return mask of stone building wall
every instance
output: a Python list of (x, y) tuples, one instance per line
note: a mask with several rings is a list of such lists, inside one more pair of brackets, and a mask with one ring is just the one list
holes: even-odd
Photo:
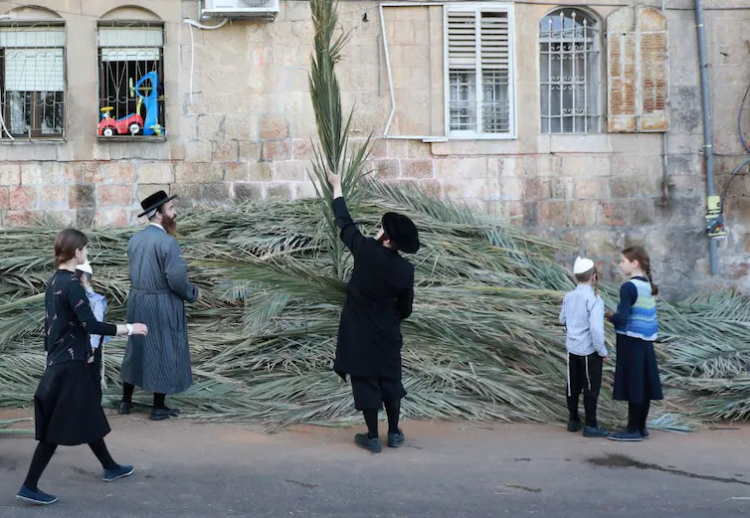
[[(215, 31), (191, 29), (182, 18), (197, 19), (197, 1), (151, 2), (107, 0), (35, 0), (48, 13), (0, 2), (0, 10), (20, 18), (61, 20), (67, 27), (67, 124), (65, 140), (38, 142), (0, 140), (0, 211), (2, 225), (23, 225), (45, 211), (69, 225), (122, 225), (137, 222), (138, 200), (159, 188), (181, 196), (182, 204), (267, 197), (299, 198), (315, 195), (306, 173), (315, 129), (307, 82), (313, 35), (309, 9), (304, 2), (283, 2), (274, 22), (234, 21)], [(442, 138), (402, 138), (412, 135), (439, 137), (445, 129), (442, 12), (438, 7), (384, 9), (396, 109), (387, 139), (376, 138), (369, 165), (387, 180), (417, 183), (433, 194), (464, 201), (477, 211), (508, 218), (532, 232), (560, 238), (599, 260), (607, 273), (622, 246), (643, 241), (653, 254), (657, 278), (673, 296), (684, 294), (699, 285), (720, 282), (742, 283), (750, 264), (745, 244), (750, 230), (750, 208), (744, 176), (734, 180), (727, 203), (729, 238), (720, 245), (720, 277), (709, 279), (704, 229), (705, 181), (696, 37), (691, 1), (675, 0), (667, 11), (669, 50), (669, 126), (665, 175), (662, 133), (607, 133), (583, 135), (546, 135), (541, 133), (539, 87), (539, 22), (550, 6), (515, 5), (517, 138), (502, 140), (453, 140)], [(96, 137), (97, 103), (97, 23), (114, 19), (163, 21), (165, 35), (164, 60), (166, 140), (104, 142)], [(717, 186), (723, 186), (727, 175), (745, 156), (736, 134), (737, 111), (749, 78), (750, 11), (717, 9), (739, 4), (738, 0), (726, 0), (706, 13), (714, 120)], [(380, 137), (392, 110), (377, 2), (341, 2), (341, 22), (353, 35), (338, 69), (346, 106), (356, 106), (351, 137), (362, 140), (371, 132)], [(604, 23), (622, 4), (589, 9)]]

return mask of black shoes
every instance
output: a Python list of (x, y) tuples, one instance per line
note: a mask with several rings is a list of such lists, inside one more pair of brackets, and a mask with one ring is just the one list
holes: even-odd
[(129, 402), (121, 401), (119, 406), (118, 413), (121, 415), (128, 415), (131, 413), (132, 407), (132, 402)]
[(397, 433), (389, 433), (387, 443), (388, 447), (393, 448), (400, 448), (404, 443), (405, 437), (402, 431), (399, 429)]
[(367, 434), (355, 434), (355, 444), (359, 447), (366, 450), (370, 451), (372, 453), (380, 453), (382, 450), (382, 444), (380, 438), (369, 438)]
[(568, 432), (575, 433), (579, 432), (583, 427), (583, 423), (580, 421), (574, 421), (572, 420), (568, 422), (567, 427)]
[(179, 414), (179, 410), (175, 409), (163, 408), (153, 408), (151, 414), (151, 421), (159, 421), (168, 419), (172, 417), (177, 417)]
[(595, 427), (589, 426), (585, 426), (583, 432), (583, 436), (589, 438), (606, 438), (610, 436), (610, 432), (606, 430), (600, 426)]

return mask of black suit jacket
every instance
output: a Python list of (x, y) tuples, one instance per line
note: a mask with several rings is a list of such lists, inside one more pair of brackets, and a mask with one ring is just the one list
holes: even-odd
[(401, 321), (411, 315), (414, 292), (414, 266), (396, 251), (385, 247), (376, 240), (362, 235), (352, 220), (343, 198), (337, 198), (332, 204), (341, 239), (354, 256), (354, 269), (347, 287), (347, 298), (341, 314), (334, 370), (343, 377), (347, 374), (354, 377), (391, 378), (401, 379), (401, 350), (402, 346)]

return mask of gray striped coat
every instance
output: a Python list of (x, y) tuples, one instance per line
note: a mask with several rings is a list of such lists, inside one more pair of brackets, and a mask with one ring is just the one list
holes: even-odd
[(128, 247), (131, 287), (127, 302), (127, 322), (132, 323), (145, 323), (148, 328), (148, 336), (130, 336), (121, 371), (121, 380), (151, 392), (173, 394), (185, 391), (192, 383), (191, 365), (184, 302), (195, 302), (199, 291), (188, 279), (187, 268), (176, 239), (168, 234), (159, 226), (150, 225), (131, 238)]

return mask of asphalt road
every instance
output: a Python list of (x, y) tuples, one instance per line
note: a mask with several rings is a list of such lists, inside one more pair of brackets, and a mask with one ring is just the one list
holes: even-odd
[(136, 465), (134, 476), (109, 484), (100, 481), (100, 467), (88, 447), (59, 448), (39, 487), (60, 497), (58, 503), (42, 509), (20, 504), (13, 497), (23, 481), (35, 444), (34, 439), (0, 436), (0, 518), (103, 518), (312, 517), (393, 517), (475, 518), (529, 515), (554, 518), (631, 516), (641, 518), (711, 518), (750, 515), (750, 428), (704, 432), (687, 436), (655, 432), (646, 443), (622, 444), (573, 436), (561, 428), (524, 425), (475, 425), (404, 423), (408, 447), (375, 455), (356, 449), (351, 441), (354, 430), (302, 427), (269, 436), (247, 427), (195, 423), (186, 420), (152, 423), (139, 415), (110, 419), (114, 431), (107, 439), (115, 460)]

